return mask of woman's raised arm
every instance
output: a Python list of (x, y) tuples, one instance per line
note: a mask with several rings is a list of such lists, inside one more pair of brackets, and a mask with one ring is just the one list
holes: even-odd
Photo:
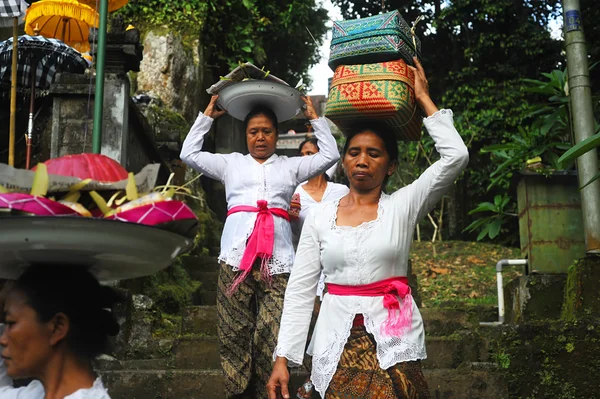
[(314, 129), (315, 135), (318, 141), (319, 152), (313, 155), (301, 157), (291, 157), (289, 161), (295, 163), (297, 184), (303, 182), (323, 173), (332, 166), (339, 160), (340, 156), (336, 141), (332, 134), (327, 121), (323, 118), (318, 118), (310, 97), (303, 97), (305, 104), (304, 114), (309, 120)]
[(215, 180), (223, 181), (227, 166), (227, 156), (222, 154), (215, 154), (201, 150), (204, 142), (204, 137), (209, 131), (213, 121), (224, 113), (224, 111), (216, 111), (216, 103), (218, 96), (213, 96), (209, 104), (204, 113), (200, 113), (185, 139), (181, 150), (180, 157), (183, 162), (197, 171)]
[(453, 114), (451, 110), (439, 110), (429, 96), (427, 80), (423, 68), (415, 57), (415, 67), (411, 67), (415, 73), (415, 91), (418, 103), (427, 115), (424, 124), (429, 134), (434, 141), (436, 150), (440, 155), (440, 159), (429, 167), (418, 179), (408, 186), (401, 189), (393, 195), (405, 194), (408, 189), (413, 224), (427, 215), (450, 189), (456, 179), (468, 164), (469, 156), (468, 150), (453, 124)]

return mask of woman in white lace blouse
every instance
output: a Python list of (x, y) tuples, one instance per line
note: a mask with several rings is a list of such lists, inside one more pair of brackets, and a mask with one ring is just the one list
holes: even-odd
[[(91, 361), (103, 351), (109, 335), (117, 335), (119, 326), (109, 310), (118, 299), (117, 293), (109, 287), (103, 287), (85, 268), (48, 265), (31, 266), (14, 284), (8, 286), (3, 293), (4, 300), (2, 333), (0, 340), (2, 355), (0, 362), (0, 399), (111, 399), (101, 381), (92, 368)], [(13, 388), (13, 379), (35, 379), (25, 387)]]
[(215, 109), (217, 97), (215, 95), (204, 113), (199, 115), (183, 144), (181, 159), (190, 166), (209, 177), (220, 181), (225, 185), (228, 213), (221, 239), (220, 267), (217, 297), (221, 362), (225, 375), (225, 388), (227, 397), (245, 395), (257, 398), (267, 397), (264, 388), (269, 376), (269, 368), (278, 333), (285, 289), (294, 258), (294, 251), (288, 211), (290, 200), (298, 184), (324, 172), (340, 158), (337, 146), (326, 121), (318, 117), (310, 99), (304, 96), (304, 113), (312, 125), (321, 150), (314, 155), (303, 157), (288, 157), (275, 154), (278, 135), (276, 115), (269, 108), (257, 107), (250, 112), (244, 122), (249, 153), (214, 154), (202, 150), (204, 137), (208, 132), (214, 119), (223, 113)]
[(430, 98), (423, 68), (415, 58), (415, 92), (418, 103), (427, 115), (424, 123), (441, 157), (413, 183), (389, 195), (383, 192), (387, 179), (396, 169), (398, 152), (394, 138), (377, 127), (362, 127), (349, 134), (343, 153), (342, 163), (350, 184), (350, 193), (339, 200), (316, 207), (306, 219), (298, 247), (295, 264), (287, 288), (273, 371), (267, 387), (271, 399), (276, 399), (276, 391), (280, 389), (284, 398), (288, 398), (289, 366), (296, 366), (302, 363), (316, 287), (323, 267), (328, 291), (324, 298), (308, 352), (313, 358), (311, 379), (316, 389), (325, 399), (344, 398), (429, 398), (429, 392), (421, 371), (420, 360), (426, 358), (422, 318), (412, 299), (406, 276), (410, 246), (415, 226), (435, 205), (449, 189), (468, 162), (468, 151), (453, 124), (452, 112), (448, 110), (439, 111)]

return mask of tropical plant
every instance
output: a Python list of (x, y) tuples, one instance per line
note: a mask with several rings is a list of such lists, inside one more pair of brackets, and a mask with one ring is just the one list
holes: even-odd
[(485, 212), (491, 212), (492, 214), (478, 219), (472, 222), (465, 230), (471, 232), (479, 231), (477, 238), (478, 242), (487, 236), (491, 239), (496, 238), (499, 234), (503, 225), (511, 219), (518, 215), (514, 212), (510, 212), (511, 206), (511, 198), (505, 193), (501, 195), (495, 195), (493, 203), (489, 202), (482, 202), (474, 209), (469, 212), (470, 215), (473, 214)]
[[(497, 188), (505, 190), (509, 187), (513, 175), (525, 167), (543, 173), (570, 166), (569, 162), (559, 163), (559, 156), (571, 147), (570, 143), (571, 131), (569, 100), (567, 90), (567, 71), (555, 70), (550, 73), (542, 73), (546, 80), (523, 79), (524, 90), (529, 93), (540, 96), (547, 100), (535, 103), (528, 108), (528, 116), (533, 119), (527, 127), (518, 126), (517, 133), (509, 134), (505, 142), (482, 147), (480, 153), (490, 153), (497, 166), (491, 173), (487, 191)], [(464, 229), (468, 232), (479, 231), (478, 241), (486, 237), (495, 238), (501, 230), (502, 225), (510, 220), (509, 215), (504, 209), (515, 209), (515, 202), (507, 193), (495, 196), (494, 206), (489, 202), (483, 202), (469, 212), (469, 215), (485, 212), (491, 212), (495, 214), (477, 219)], [(500, 202), (496, 203), (499, 198)]]
[[(600, 125), (597, 124), (596, 129), (596, 133), (592, 136), (581, 142), (575, 145), (562, 155), (558, 160), (558, 165), (561, 166), (570, 162), (572, 162), (577, 158), (586, 153), (596, 148), (600, 148)], [(594, 181), (600, 178), (600, 170), (598, 173), (582, 186), (582, 188), (590, 184)]]

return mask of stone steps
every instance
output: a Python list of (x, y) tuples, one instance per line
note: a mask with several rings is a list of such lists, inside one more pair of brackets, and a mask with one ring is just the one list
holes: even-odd
[[(182, 312), (181, 337), (169, 341), (168, 358), (143, 360), (106, 361), (98, 366), (113, 399), (133, 399), (192, 398), (223, 399), (224, 378), (220, 370), (219, 345), (217, 334), (218, 319), (215, 305), (219, 265), (215, 258), (203, 256), (189, 256), (183, 258), (183, 264), (191, 277), (202, 282), (202, 288), (194, 299), (195, 306), (186, 307)], [(426, 309), (421, 309), (425, 327), (428, 358), (423, 363), (423, 370), (433, 398), (453, 398), (494, 399), (507, 397), (506, 385), (497, 372), (495, 364), (489, 362), (487, 338), (478, 332), (478, 322), (495, 313), (466, 311), (461, 309)], [(307, 374), (305, 370), (293, 370), (292, 381), (292, 397), (299, 386), (305, 381)]]
[[(171, 398), (175, 399), (184, 398), (223, 399), (224, 378), (221, 372), (217, 370), (196, 370), (167, 369), (163, 370), (118, 370), (101, 372), (102, 377), (113, 399), (148, 399)], [(424, 373), (432, 398), (457, 399), (499, 399), (508, 397), (506, 386), (496, 372), (484, 370), (473, 370), (466, 369), (425, 369)], [(306, 373), (295, 373), (292, 377), (292, 394), (303, 383), (306, 377)], [(313, 398), (318, 399), (316, 394)]]

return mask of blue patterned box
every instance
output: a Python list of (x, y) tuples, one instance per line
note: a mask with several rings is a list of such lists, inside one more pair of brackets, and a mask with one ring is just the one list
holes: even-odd
[(329, 66), (333, 70), (340, 65), (350, 65), (374, 63), (402, 59), (410, 65), (414, 64), (411, 57), (416, 56), (420, 58), (421, 50), (420, 40), (415, 36), (416, 50), (414, 45), (410, 27), (397, 11), (394, 11), (370, 17), (346, 21), (334, 22), (332, 40), (330, 50)]

